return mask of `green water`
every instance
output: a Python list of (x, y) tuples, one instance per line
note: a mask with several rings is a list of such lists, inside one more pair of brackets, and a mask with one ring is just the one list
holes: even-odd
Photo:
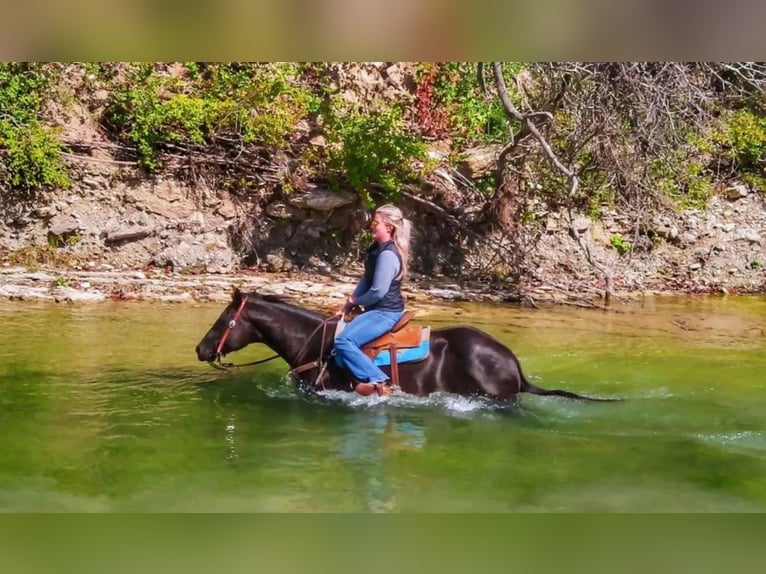
[[(457, 396), (366, 398), (340, 393), (313, 396), (297, 392), (282, 379), (285, 363), (275, 362), (231, 375), (197, 363), (193, 348), (223, 307), (217, 303), (198, 306), (142, 303), (65, 305), (0, 302), (0, 511), (766, 511), (766, 298), (700, 298), (650, 301), (613, 313), (557, 308), (535, 310), (458, 304), (426, 320), (433, 326), (462, 323), (483, 327), (515, 350), (528, 377), (538, 385), (594, 395), (627, 397), (622, 403), (592, 404), (524, 395), (520, 408)], [(235, 357), (241, 362), (267, 356), (268, 350), (254, 345)]]

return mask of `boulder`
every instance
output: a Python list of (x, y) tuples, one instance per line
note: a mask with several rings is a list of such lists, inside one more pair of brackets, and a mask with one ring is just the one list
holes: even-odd
[(471, 179), (477, 179), (490, 174), (495, 167), (497, 156), (502, 146), (496, 145), (470, 148), (464, 151), (461, 159), (458, 164), (458, 169), (462, 174)]
[(305, 193), (290, 195), (287, 202), (294, 207), (319, 211), (330, 211), (353, 203), (357, 199), (353, 195), (346, 193), (336, 193), (328, 189), (321, 188), (317, 188)]
[(733, 201), (749, 196), (749, 191), (747, 186), (743, 183), (739, 182), (741, 183), (736, 183), (726, 188), (725, 193), (726, 198)]
[(76, 234), (83, 230), (83, 226), (79, 219), (71, 213), (55, 215), (49, 223), (48, 230), (51, 235), (57, 236), (63, 238)]
[(105, 239), (107, 243), (117, 243), (127, 241), (133, 241), (143, 239), (153, 234), (155, 230), (151, 227), (133, 226), (111, 231), (107, 233)]
[(176, 270), (187, 268), (201, 269), (209, 273), (225, 273), (233, 271), (236, 267), (238, 259), (234, 253), (220, 238), (209, 238), (201, 240), (186, 236), (176, 245), (163, 249), (155, 258), (155, 264), (161, 267), (171, 266)]
[(579, 235), (587, 232), (591, 225), (591, 220), (587, 217), (577, 217), (572, 221), (571, 228), (575, 233)]

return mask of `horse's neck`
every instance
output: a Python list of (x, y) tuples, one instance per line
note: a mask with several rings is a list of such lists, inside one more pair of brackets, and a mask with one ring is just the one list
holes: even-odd
[[(256, 309), (252, 306), (250, 319), (263, 336), (263, 342), (282, 357), (291, 367), (317, 359), (320, 351), (320, 345), (323, 337), (322, 328), (322, 319), (308, 315), (305, 311), (283, 304), (273, 304)], [(328, 325), (324, 338), (325, 342), (333, 336)]]

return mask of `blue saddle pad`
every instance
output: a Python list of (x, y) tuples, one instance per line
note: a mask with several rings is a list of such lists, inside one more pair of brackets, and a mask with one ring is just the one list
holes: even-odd
[[(417, 347), (401, 349), (397, 350), (396, 354), (397, 364), (419, 361), (425, 359), (428, 355), (430, 348), (430, 340), (425, 340)], [(391, 363), (390, 351), (386, 350), (380, 352), (373, 362), (378, 366), (389, 366)]]
[[(430, 336), (431, 330), (430, 326), (426, 326), (423, 330), (421, 343), (418, 347), (406, 348), (397, 350), (397, 364), (420, 361), (426, 358), (430, 351)], [(391, 362), (390, 351), (383, 349), (373, 361), (376, 366), (390, 366)], [(346, 325), (345, 321), (341, 319), (338, 323), (335, 335), (339, 334)], [(336, 364), (341, 364), (339, 358), (335, 355)]]

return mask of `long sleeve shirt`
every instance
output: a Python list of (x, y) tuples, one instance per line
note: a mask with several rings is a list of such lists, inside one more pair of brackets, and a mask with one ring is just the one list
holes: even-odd
[(401, 265), (397, 256), (394, 252), (388, 251), (382, 251), (378, 257), (376, 262), (372, 285), (368, 285), (364, 277), (361, 278), (353, 293), (354, 299), (356, 304), (366, 307), (373, 305), (381, 301), (388, 292), (392, 282), (401, 271)]

